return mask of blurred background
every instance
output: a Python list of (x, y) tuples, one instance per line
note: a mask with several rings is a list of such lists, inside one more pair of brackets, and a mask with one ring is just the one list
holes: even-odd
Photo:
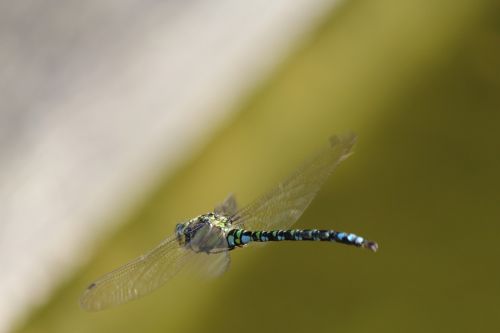
[[(500, 9), (496, 1), (394, 1), (279, 0), (275, 1), (66, 1), (0, 2), (0, 255), (2, 295), (0, 299), (0, 332), (306, 332), (423, 332), (500, 330), (500, 270), (498, 263), (500, 160)], [(343, 162), (296, 225), (302, 228), (329, 228), (355, 232), (379, 242), (380, 251), (375, 254), (339, 245), (312, 243), (279, 243), (232, 252), (232, 268), (219, 279), (190, 281), (175, 279), (151, 295), (106, 311), (90, 314), (80, 309), (77, 298), (92, 280), (152, 248), (173, 231), (176, 223), (211, 210), (231, 191), (243, 206), (271, 187), (327, 142), (329, 135), (349, 131), (359, 134), (354, 156)]]

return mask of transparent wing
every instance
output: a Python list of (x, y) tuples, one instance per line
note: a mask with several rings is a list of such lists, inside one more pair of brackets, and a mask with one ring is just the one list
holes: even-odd
[(230, 256), (228, 252), (228, 243), (223, 230), (222, 229), (213, 227), (207, 224), (203, 224), (192, 236), (189, 245), (192, 249), (196, 249), (197, 253), (194, 257), (194, 260), (190, 260), (189, 267), (190, 269), (199, 275), (205, 277), (216, 277), (222, 274), (228, 269), (230, 262)]
[(230, 256), (228, 251), (217, 253), (208, 255), (208, 260), (203, 261), (207, 264), (204, 272), (205, 276), (209, 277), (214, 278), (219, 276), (228, 270), (231, 261)]
[(328, 177), (337, 166), (342, 161), (348, 157), (356, 140), (354, 133), (340, 137), (336, 136), (330, 138), (330, 147), (322, 151), (310, 161), (302, 166), (283, 182), (273, 189), (249, 205), (237, 212), (232, 218), (235, 225), (244, 225), (245, 229), (258, 230), (286, 229), (296, 222), (308, 206)]
[(233, 194), (231, 192), (224, 201), (215, 208), (214, 212), (225, 216), (230, 216), (234, 215), (237, 211), (237, 203), (235, 198)]
[(166, 239), (155, 248), (146, 254), (111, 272), (89, 285), (81, 297), (80, 304), (85, 310), (94, 311), (100, 310), (138, 298), (161, 286), (181, 269), (187, 258), (195, 253), (180, 246), (177, 241), (174, 234)]
[(192, 273), (201, 277), (210, 278), (215, 278), (219, 276), (228, 270), (231, 261), (229, 252), (226, 250), (216, 253), (198, 253), (193, 256), (194, 258), (193, 260), (189, 260), (188, 271)]

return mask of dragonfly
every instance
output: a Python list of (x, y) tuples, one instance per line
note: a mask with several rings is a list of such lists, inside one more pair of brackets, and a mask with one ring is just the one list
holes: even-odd
[(332, 136), (328, 146), (300, 167), (285, 180), (244, 208), (238, 209), (234, 195), (230, 195), (211, 212), (197, 216), (183, 223), (177, 224), (173, 233), (152, 250), (119, 268), (106, 274), (89, 285), (80, 297), (80, 304), (83, 309), (90, 311), (98, 311), (142, 297), (163, 285), (190, 263), (195, 262), (197, 267), (209, 275), (218, 276), (228, 269), (230, 262), (230, 251), (245, 247), (251, 243), (257, 243), (283, 241), (319, 241), (339, 243), (366, 249), (377, 252), (378, 244), (355, 234), (333, 230), (303, 229), (291, 229), (292, 225), (297, 221), (316, 195), (326, 180), (338, 165), (350, 155), (357, 136), (353, 134), (339, 136)]

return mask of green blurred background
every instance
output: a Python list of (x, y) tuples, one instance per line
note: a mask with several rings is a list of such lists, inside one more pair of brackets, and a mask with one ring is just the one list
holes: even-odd
[[(498, 132), (500, 125), (500, 16), (496, 1), (380, 1), (350, 1), (335, 9), (316, 30), (266, 81), (239, 103), (239, 111), (225, 123), (199, 155), (162, 180), (137, 211), (127, 216), (122, 228), (100, 244), (93, 260), (55, 293), (52, 299), (18, 328), (18, 332), (334, 332), (443, 332), (499, 331), (500, 270), (498, 260), (500, 160)], [(231, 270), (216, 280), (194, 282), (176, 279), (148, 297), (100, 313), (85, 313), (76, 304), (85, 286), (98, 276), (148, 250), (173, 230), (175, 223), (211, 209), (231, 191), (244, 205), (273, 185), (326, 142), (328, 135), (349, 130), (360, 136), (353, 156), (342, 164), (297, 224), (298, 227), (331, 228), (355, 232), (378, 241), (381, 249), (375, 254), (343, 246), (314, 243), (280, 243), (234, 251)]]

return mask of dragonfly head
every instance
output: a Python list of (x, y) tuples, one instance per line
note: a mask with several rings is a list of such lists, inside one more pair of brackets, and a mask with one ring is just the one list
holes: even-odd
[(187, 223), (180, 223), (176, 224), (175, 231), (176, 236), (178, 241), (180, 245), (185, 245), (186, 243), (186, 238), (184, 233), (186, 228), (189, 223), (190, 222), (185, 222)]
[(178, 241), (181, 246), (188, 244), (198, 231), (202, 227), (207, 225), (207, 220), (206, 222), (203, 216), (199, 216), (187, 222), (183, 223), (178, 223), (175, 228), (175, 233)]
[(175, 233), (178, 238), (181, 234), (182, 236), (182, 232), (185, 227), (185, 224), (183, 223), (178, 223), (177, 225), (176, 223), (175, 232)]

